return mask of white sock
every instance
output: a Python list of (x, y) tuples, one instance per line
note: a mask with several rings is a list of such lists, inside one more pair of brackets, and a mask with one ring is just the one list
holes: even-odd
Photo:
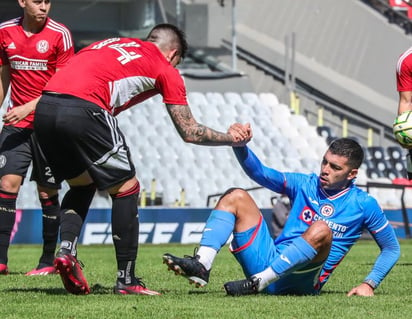
[(200, 246), (196, 254), (200, 256), (199, 261), (199, 262), (205, 266), (206, 270), (207, 270), (211, 269), (213, 262), (218, 252), (214, 249), (210, 247), (204, 246)]
[(254, 275), (254, 277), (260, 278), (260, 282), (259, 284), (258, 291), (260, 291), (267, 287), (270, 284), (278, 279), (279, 279), (279, 277), (270, 266), (263, 271)]

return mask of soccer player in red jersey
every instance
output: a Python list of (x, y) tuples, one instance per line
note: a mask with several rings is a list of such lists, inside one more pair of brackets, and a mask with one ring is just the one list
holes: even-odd
[[(407, 111), (412, 111), (412, 47), (401, 54), (397, 62), (396, 71), (396, 79), (397, 89), (399, 96), (397, 115)], [(406, 160), (407, 164), (407, 169), (408, 179), (412, 182), (412, 150), (409, 149)], [(404, 146), (400, 144), (403, 148)]]
[(79, 202), (86, 200), (87, 196), (81, 188), (94, 183), (99, 190), (107, 190), (112, 197), (112, 236), (115, 248), (118, 272), (114, 293), (157, 295), (157, 292), (147, 289), (135, 273), (138, 242), (138, 227), (137, 202), (139, 191), (139, 183), (126, 141), (118, 126), (115, 115), (156, 94), (161, 94), (167, 111), (178, 133), (185, 142), (206, 145), (243, 145), (251, 139), (251, 131), (248, 124), (232, 125), (226, 133), (216, 131), (197, 122), (191, 112), (187, 102), (185, 84), (176, 66), (185, 55), (187, 44), (183, 32), (169, 23), (154, 26), (146, 41), (134, 38), (113, 38), (94, 43), (80, 51), (48, 83), (36, 108), (34, 127), (36, 135), (58, 181), (65, 179), (71, 187), (63, 198), (60, 230), (61, 246), (56, 256), (55, 263), (66, 289), (72, 294), (87, 294), (91, 291), (78, 263), (76, 246), (85, 216), (77, 208)]
[(10, 85), (10, 97), (7, 110), (3, 117), (4, 126), (0, 134), (0, 250), (0, 274), (8, 274), (8, 251), (11, 233), (16, 218), (16, 198), (32, 161), (33, 165), (31, 180), (36, 181), (43, 214), (43, 251), (37, 267), (26, 275), (44, 275), (56, 272), (53, 263), (58, 235), (60, 206), (58, 198), (58, 191), (60, 184), (56, 183), (48, 165), (44, 158), (33, 133), (33, 127), (34, 109), (40, 97), (43, 88), (53, 74), (73, 56), (74, 50), (71, 33), (65, 26), (48, 17), (51, 4), (50, 0), (17, 0), (23, 11), (23, 16), (0, 23), (0, 105), (4, 102)]

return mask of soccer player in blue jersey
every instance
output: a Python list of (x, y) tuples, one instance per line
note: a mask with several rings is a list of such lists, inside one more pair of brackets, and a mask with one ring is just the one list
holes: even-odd
[(374, 291), (396, 263), (400, 255), (400, 247), (394, 231), (376, 200), (353, 183), (364, 156), (362, 148), (356, 141), (346, 138), (340, 138), (331, 143), (322, 160), (319, 174), (285, 173), (263, 165), (248, 146), (233, 148), (237, 159), (248, 176), (261, 185), (275, 192), (287, 195), (293, 204), (288, 219), (280, 236), (275, 239), (271, 237), (268, 227), (253, 199), (245, 190), (238, 188), (229, 189), (220, 199), (206, 222), (199, 248), (192, 257), (177, 257), (167, 253), (163, 255), (163, 260), (170, 270), (185, 277), (197, 287), (207, 285), (215, 256), (233, 233), (233, 239), (230, 245), (230, 250), (242, 267), (246, 279), (224, 283), (227, 294), (236, 296), (262, 292), (270, 294), (318, 295), (333, 272), (351, 248), (360, 237), (364, 229), (368, 230), (380, 248), (380, 253), (371, 270), (362, 283), (350, 290), (347, 295), (374, 296)]

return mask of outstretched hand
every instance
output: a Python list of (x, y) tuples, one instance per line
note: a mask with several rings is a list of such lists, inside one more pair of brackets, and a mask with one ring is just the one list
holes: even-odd
[(23, 119), (29, 114), (33, 111), (32, 105), (28, 103), (26, 103), (26, 104), (14, 107), (8, 111), (8, 112), (3, 115), (3, 122), (12, 124), (16, 124), (17, 123)]
[(231, 146), (237, 147), (244, 146), (252, 139), (253, 135), (250, 123), (243, 124), (237, 123), (233, 123), (229, 128), (227, 133), (233, 137), (233, 142)]
[(374, 296), (374, 291), (372, 287), (365, 283), (363, 283), (358, 286), (353, 288), (348, 292), (347, 296), (351, 296), (355, 295), (368, 297), (369, 296)]

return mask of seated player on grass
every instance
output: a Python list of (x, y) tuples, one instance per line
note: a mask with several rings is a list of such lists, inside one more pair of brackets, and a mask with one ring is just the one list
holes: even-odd
[(277, 295), (285, 294), (304, 295), (315, 295), (319, 293), (333, 272), (351, 248), (361, 236), (363, 229), (368, 230), (381, 250), (371, 270), (360, 284), (349, 291), (347, 295), (373, 296), (375, 290), (396, 263), (400, 255), (400, 247), (394, 231), (376, 200), (353, 183), (364, 156), (362, 148), (355, 140), (342, 138), (332, 142), (323, 157), (319, 175), (281, 172), (263, 165), (252, 151), (246, 146), (233, 148), (238, 161), (249, 177), (261, 185), (275, 192), (287, 195), (293, 204), (288, 219), (282, 232), (275, 240), (271, 237), (268, 227), (252, 197), (245, 190), (238, 188), (229, 189), (220, 199), (206, 222), (198, 250), (196, 249), (193, 257), (187, 256), (180, 258), (168, 253), (164, 254), (163, 259), (169, 269), (187, 278), (198, 287), (207, 284), (215, 256), (233, 233), (230, 249), (242, 268), (246, 279), (224, 283), (224, 287), (228, 295), (238, 296), (262, 292)]

